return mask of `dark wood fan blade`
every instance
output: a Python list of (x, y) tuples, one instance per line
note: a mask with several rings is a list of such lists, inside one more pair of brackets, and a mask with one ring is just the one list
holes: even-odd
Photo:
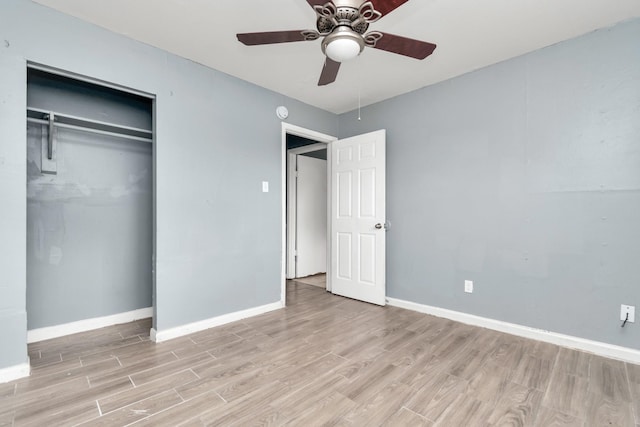
[(335, 82), (341, 63), (334, 61), (326, 56), (326, 59), (320, 78), (318, 82), (318, 86), (326, 85)]
[(386, 33), (381, 33), (382, 37), (378, 39), (374, 47), (374, 48), (414, 58), (421, 60), (432, 54), (436, 47), (435, 44)]
[(409, 0), (370, 0), (374, 6), (375, 9), (380, 12), (383, 16), (391, 12)]
[(308, 3), (312, 8), (317, 5), (323, 5), (329, 1), (330, 0), (307, 0)]
[(303, 34), (303, 30), (293, 30), (291, 31), (259, 32), (253, 33), (243, 33), (237, 34), (238, 40), (246, 45), (257, 45), (281, 43), (302, 41), (306, 40)]

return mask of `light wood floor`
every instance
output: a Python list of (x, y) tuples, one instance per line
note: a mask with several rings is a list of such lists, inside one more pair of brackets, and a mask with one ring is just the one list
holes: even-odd
[(288, 287), (288, 308), (156, 345), (148, 340), (149, 321), (141, 321), (29, 345), (33, 373), (30, 378), (0, 385), (0, 425), (59, 425), (116, 426), (132, 424), (143, 426), (257, 425), (416, 426), (632, 426), (640, 425), (640, 367), (391, 307), (382, 308), (330, 295), (318, 287), (291, 282)]
[(296, 282), (311, 285), (320, 287), (326, 290), (326, 274), (324, 273), (317, 274), (301, 278), (296, 278), (295, 280)]

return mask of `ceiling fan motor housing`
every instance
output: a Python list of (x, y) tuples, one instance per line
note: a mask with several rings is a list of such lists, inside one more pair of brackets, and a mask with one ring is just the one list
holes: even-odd
[(315, 5), (314, 8), (318, 17), (316, 24), (319, 34), (324, 36), (321, 46), (322, 52), (334, 61), (340, 62), (354, 58), (362, 52), (365, 46), (377, 41), (363, 36), (369, 27), (369, 23), (374, 22), (381, 17), (381, 13), (376, 11), (372, 1), (352, 0), (333, 0), (321, 5)]
[[(343, 26), (347, 26), (359, 34), (364, 34), (373, 20), (369, 19), (372, 15), (370, 11), (374, 11), (373, 5), (369, 1), (355, 0), (336, 0), (329, 1), (323, 5), (315, 7), (318, 17), (316, 24), (317, 29), (320, 34), (327, 34), (333, 31), (336, 27)], [(369, 4), (365, 7), (368, 2)]]

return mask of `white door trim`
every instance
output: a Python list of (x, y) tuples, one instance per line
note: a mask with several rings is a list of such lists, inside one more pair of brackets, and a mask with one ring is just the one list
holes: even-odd
[(291, 279), (295, 277), (295, 255), (292, 248), (296, 248), (297, 222), (289, 219), (297, 217), (297, 180), (293, 179), (297, 168), (297, 155), (301, 154), (329, 148), (327, 143), (318, 143), (301, 147), (293, 148), (287, 150), (287, 203), (286, 212), (289, 217), (286, 222), (287, 232), (287, 243), (286, 250), (287, 254), (286, 273), (286, 278)]
[(326, 148), (328, 148), (328, 143), (319, 142), (319, 143), (307, 145), (295, 148), (290, 149), (286, 150), (291, 154), (295, 154), (294, 155), (317, 151)]
[[(286, 223), (287, 207), (286, 199), (287, 189), (286, 181), (287, 175), (287, 158), (286, 135), (290, 134), (317, 141), (324, 144), (329, 148), (329, 144), (338, 139), (336, 137), (318, 132), (308, 129), (284, 122), (282, 122), (281, 141), (281, 302), (282, 306), (286, 306), (287, 248), (287, 227)], [(327, 233), (327, 259), (330, 260), (330, 239), (331, 233), (330, 226), (328, 226)], [(331, 291), (330, 276), (330, 264), (328, 261), (327, 270), (327, 290)], [(331, 210), (331, 197), (328, 197), (327, 209), (329, 218)], [(331, 189), (330, 174), (330, 169), (327, 174), (328, 184), (327, 188)], [(330, 165), (330, 148), (327, 151), (327, 165)]]

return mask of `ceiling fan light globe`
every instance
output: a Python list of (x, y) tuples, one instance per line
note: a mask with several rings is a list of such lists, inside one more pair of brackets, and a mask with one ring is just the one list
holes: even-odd
[(326, 47), (325, 52), (328, 57), (334, 61), (339, 62), (344, 62), (356, 58), (362, 50), (360, 44), (355, 40), (351, 38), (336, 38), (329, 43)]

